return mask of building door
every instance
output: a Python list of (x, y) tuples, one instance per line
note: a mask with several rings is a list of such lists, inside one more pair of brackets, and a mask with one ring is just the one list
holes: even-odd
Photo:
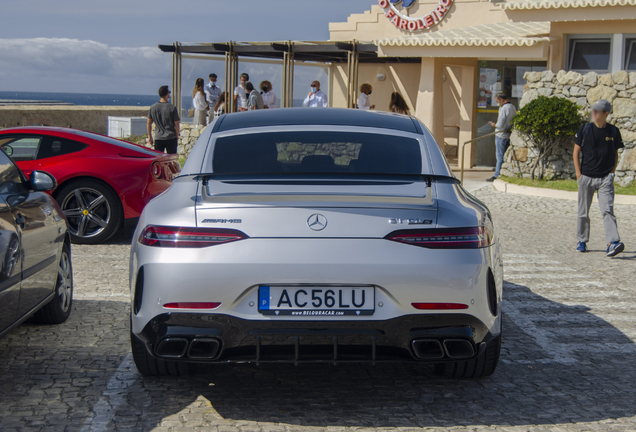
[[(496, 94), (500, 92), (506, 93), (510, 98), (511, 103), (518, 109), (524, 86), (527, 82), (522, 78), (527, 71), (542, 71), (546, 69), (546, 62), (542, 61), (533, 62), (527, 61), (496, 61), (480, 60), (479, 64), (477, 93), (476, 98), (476, 116), (474, 126), (474, 137), (486, 135), (494, 131), (489, 122), (496, 122), (498, 114), (498, 107), (494, 99)], [(495, 141), (494, 136), (476, 142), (474, 153), (473, 166), (484, 167), (492, 167), (496, 166)]]

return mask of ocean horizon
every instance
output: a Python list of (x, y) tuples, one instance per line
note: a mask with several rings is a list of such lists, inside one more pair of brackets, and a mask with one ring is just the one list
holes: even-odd
[(110, 94), (84, 93), (41, 92), (0, 91), (0, 100), (59, 101), (76, 105), (93, 106), (150, 106), (159, 100), (158, 95), (132, 95)]

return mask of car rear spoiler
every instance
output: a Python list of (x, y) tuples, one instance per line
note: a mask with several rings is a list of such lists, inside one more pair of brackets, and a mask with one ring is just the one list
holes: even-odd
[[(361, 203), (365, 202), (378, 202), (388, 204), (432, 205), (434, 203), (432, 187), (433, 181), (449, 182), (459, 184), (459, 180), (454, 177), (431, 175), (372, 175), (357, 175), (345, 179), (341, 176), (327, 176), (321, 175), (320, 181), (383, 181), (410, 182), (421, 181), (426, 183), (426, 194), (422, 197), (404, 197), (380, 195), (353, 195), (289, 194), (233, 194), (213, 195), (209, 194), (209, 181), (238, 182), (242, 184), (268, 182), (272, 179), (264, 179), (262, 175), (218, 174), (200, 174), (193, 176), (193, 180), (202, 182), (201, 195), (202, 200), (207, 202), (222, 203), (269, 202), (277, 202), (291, 200), (309, 202), (332, 201)], [(299, 176), (285, 176), (291, 180), (307, 180), (311, 175), (304, 174)], [(275, 180), (281, 181), (279, 177)]]

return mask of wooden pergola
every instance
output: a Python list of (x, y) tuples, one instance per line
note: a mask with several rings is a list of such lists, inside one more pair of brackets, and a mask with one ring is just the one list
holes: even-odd
[[(294, 66), (297, 61), (322, 63), (330, 65), (341, 63), (347, 63), (347, 107), (354, 107), (357, 102), (358, 92), (358, 64), (366, 63), (417, 62), (420, 58), (407, 58), (379, 57), (377, 46), (372, 43), (365, 43), (353, 40), (337, 42), (296, 41), (276, 42), (233, 42), (184, 44), (177, 42), (171, 45), (159, 45), (159, 49), (173, 55), (172, 66), (172, 79), (173, 101), (181, 113), (181, 76), (183, 55), (203, 55), (225, 58), (225, 91), (228, 96), (239, 83), (238, 61), (240, 57), (274, 60), (281, 60), (283, 69), (283, 85), (281, 97), (281, 107), (293, 107)], [(231, 113), (235, 110), (233, 97), (228, 100)]]

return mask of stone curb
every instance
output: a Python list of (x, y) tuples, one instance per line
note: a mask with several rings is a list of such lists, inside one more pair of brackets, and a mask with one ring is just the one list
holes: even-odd
[[(522, 186), (513, 184), (499, 180), (495, 180), (493, 184), (496, 190), (500, 192), (540, 197), (563, 199), (577, 201), (578, 199), (578, 193), (576, 192), (534, 187)], [(636, 196), (624, 195), (615, 195), (615, 204), (636, 205)], [(597, 198), (595, 194), (594, 198), (594, 202), (597, 202)]]

